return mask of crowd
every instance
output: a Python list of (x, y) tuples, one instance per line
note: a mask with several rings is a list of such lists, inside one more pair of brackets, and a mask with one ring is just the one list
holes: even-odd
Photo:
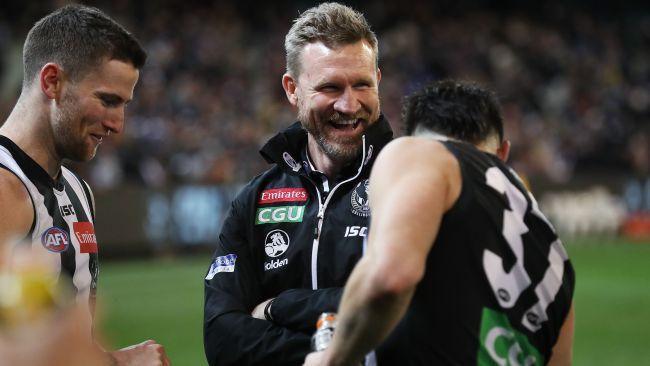
[[(633, 172), (647, 176), (650, 168), (650, 14), (611, 16), (582, 9), (550, 8), (541, 13), (524, 9), (507, 11), (476, 6), (446, 10), (423, 0), (408, 4), (357, 5), (375, 27), (380, 41), (380, 64), (383, 76), (380, 88), (382, 110), (397, 131), (401, 129), (400, 106), (403, 96), (429, 81), (450, 77), (476, 81), (495, 90), (502, 101), (507, 137), (513, 140), (512, 167), (529, 177), (564, 182), (584, 171), (603, 170)], [(295, 120), (280, 83), (285, 66), (283, 44), (291, 19), (311, 5), (299, 1), (261, 6), (251, 2), (180, 3), (102, 1), (87, 3), (100, 7), (120, 21), (139, 38), (150, 55), (128, 112), (126, 129), (120, 137), (106, 141), (94, 162), (79, 168), (96, 190), (111, 189), (128, 183), (162, 187), (184, 182), (219, 184), (242, 183), (268, 166), (256, 152), (271, 134)], [(50, 8), (30, 3), (0, 5), (0, 115), (4, 121), (19, 92), (21, 77), (20, 45), (32, 22), (55, 7), (55, 1)]]

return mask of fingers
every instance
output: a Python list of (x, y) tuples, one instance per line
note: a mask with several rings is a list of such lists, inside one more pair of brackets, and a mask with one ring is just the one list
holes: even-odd
[(170, 362), (166, 354), (166, 352), (164, 346), (155, 342), (156, 341), (151, 341), (152, 343), (147, 344), (147, 348), (152, 352), (153, 352), (153, 356), (156, 360), (160, 362), (162, 366), (170, 366)]

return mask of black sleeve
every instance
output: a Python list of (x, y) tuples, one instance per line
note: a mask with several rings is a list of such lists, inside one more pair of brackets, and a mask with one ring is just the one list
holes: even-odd
[(212, 262), (205, 279), (204, 328), (204, 348), (209, 365), (301, 365), (310, 349), (310, 335), (292, 331), (264, 320), (255, 319), (249, 314), (255, 306), (263, 301), (261, 288), (246, 240), (246, 217), (239, 217), (238, 212), (242, 211), (237, 199), (233, 203), (223, 226)]
[(317, 319), (324, 312), (337, 312), (343, 291), (343, 287), (330, 288), (313, 290), (309, 289), (290, 289), (282, 292), (274, 299), (270, 308), (270, 314), (272, 319), (275, 324), (294, 330), (303, 332), (310, 334), (314, 332)]

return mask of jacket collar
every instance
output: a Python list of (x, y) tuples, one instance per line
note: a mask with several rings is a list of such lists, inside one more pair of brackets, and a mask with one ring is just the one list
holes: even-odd
[[(307, 144), (307, 133), (302, 127), (300, 122), (296, 122), (273, 137), (264, 145), (260, 151), (261, 156), (269, 163), (277, 165), (287, 173), (293, 175), (301, 175), (305, 174), (305, 168), (302, 163), (302, 153)], [(393, 133), (389, 123), (382, 114), (379, 118), (366, 132), (363, 137), (362, 159), (359, 159), (359, 164), (366, 166), (371, 166), (378, 153), (393, 137)]]

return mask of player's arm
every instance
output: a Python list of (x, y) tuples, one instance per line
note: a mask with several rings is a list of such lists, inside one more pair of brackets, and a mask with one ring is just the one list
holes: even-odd
[(24, 239), (30, 230), (34, 219), (34, 212), (29, 193), (21, 181), (11, 172), (4, 168), (0, 167), (0, 268), (3, 267), (7, 260), (6, 255), (9, 255), (8, 247), (13, 242)]
[(310, 335), (291, 331), (267, 321), (253, 318), (250, 313), (256, 305), (264, 300), (258, 274), (255, 270), (256, 264), (250, 254), (245, 233), (248, 219), (244, 214), (245, 210), (238, 199), (235, 199), (222, 228), (217, 245), (212, 264), (205, 281), (204, 327), (204, 344), (206, 356), (210, 365), (284, 364), (300, 364), (309, 351)]
[(548, 365), (553, 366), (568, 366), (572, 364), (572, 354), (574, 334), (574, 306), (572, 305), (562, 327), (557, 341), (553, 348), (552, 355), (549, 361)]
[(322, 355), (309, 355), (315, 359), (322, 356), (325, 365), (357, 365), (368, 352), (384, 340), (405, 313), (416, 286), (424, 274), (426, 259), (437, 234), (443, 214), (453, 205), (460, 191), (460, 170), (456, 159), (437, 141), (410, 138), (401, 138), (388, 145), (379, 156), (371, 176), (370, 201), (372, 212), (368, 251), (355, 268), (345, 288), (340, 310), (337, 328), (331, 347)]

